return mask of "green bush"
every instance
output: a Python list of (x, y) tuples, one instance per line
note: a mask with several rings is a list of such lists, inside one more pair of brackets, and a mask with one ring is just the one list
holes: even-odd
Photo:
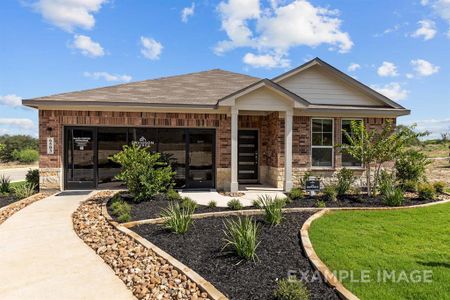
[(0, 178), (0, 193), (5, 194), (9, 193), (11, 191), (10, 178), (9, 176), (5, 176), (3, 173)]
[(225, 244), (222, 250), (227, 248), (231, 248), (235, 252), (238, 257), (248, 260), (257, 260), (256, 250), (259, 244), (257, 237), (259, 229), (258, 225), (249, 217), (242, 218), (244, 219), (239, 218), (236, 220), (228, 220), (224, 223), (225, 227), (224, 234), (225, 232), (225, 239), (224, 237)]
[(403, 205), (404, 199), (403, 189), (392, 186), (389, 188), (387, 188), (382, 196), (382, 200), (385, 205), (390, 206), (399, 206)]
[(426, 200), (428, 200), (426, 199), (432, 200), (435, 198), (436, 194), (436, 192), (432, 184), (428, 183), (421, 183), (419, 184), (418, 185), (418, 192), (419, 198)]
[(24, 149), (32, 149), (38, 151), (39, 147), (38, 139), (25, 135), (2, 135), (0, 138), (0, 144), (2, 145), (0, 148), (0, 160), (5, 161), (12, 161), (16, 159), (13, 156), (14, 150), (20, 151)]
[(134, 195), (136, 203), (148, 199), (159, 193), (164, 193), (171, 189), (174, 183), (173, 178), (175, 172), (173, 172), (171, 166), (160, 160), (161, 156), (159, 153), (150, 153), (147, 148), (142, 148), (136, 145), (129, 146), (125, 145), (122, 151), (116, 154), (112, 158), (113, 161), (120, 164), (122, 168), (120, 172), (116, 177), (119, 180), (123, 180), (126, 184), (129, 191)]
[(195, 201), (188, 197), (184, 197), (181, 202), (180, 205), (181, 207), (191, 211), (194, 212), (196, 209), (198, 205)]
[(402, 152), (400, 156), (396, 159), (395, 164), (396, 176), (398, 180), (402, 183), (408, 181), (418, 182), (423, 179), (425, 175), (426, 167), (430, 162), (426, 155), (418, 151), (414, 150), (408, 150), (403, 152)]
[(18, 199), (23, 199), (32, 196), (35, 192), (36, 186), (33, 184), (29, 183), (25, 182), (27, 183), (17, 185), (12, 188), (13, 191), (15, 195)]
[(18, 161), (22, 163), (31, 163), (37, 161), (39, 158), (39, 153), (37, 150), (31, 149), (24, 149), (20, 150), (14, 150), (12, 154), (13, 159)]
[(288, 195), (289, 198), (293, 200), (299, 200), (303, 198), (304, 196), (304, 191), (300, 188), (292, 188)]
[(395, 186), (395, 178), (393, 173), (390, 173), (384, 170), (383, 170), (379, 173), (378, 180), (378, 188), (377, 186), (378, 192), (382, 195), (386, 195), (386, 193), (391, 192), (391, 191)]
[(209, 208), (213, 208), (217, 207), (217, 201), (213, 200), (211, 200), (210, 202), (209, 200), (208, 206)]
[(167, 200), (172, 201), (181, 201), (182, 199), (181, 195), (176, 191), (173, 189), (169, 189), (166, 194)]
[(337, 181), (336, 189), (337, 195), (341, 196), (346, 194), (349, 190), (351, 186), (355, 179), (354, 175), (352, 170), (345, 168), (341, 168), (337, 173), (338, 183)]
[(278, 285), (274, 293), (275, 300), (305, 300), (310, 298), (310, 292), (302, 282), (296, 279), (282, 279), (278, 281)]
[(418, 182), (417, 182), (413, 180), (404, 180), (400, 182), (400, 187), (406, 192), (417, 192), (417, 188)]
[(122, 222), (127, 222), (131, 220), (131, 209), (130, 205), (121, 199), (120, 200), (120, 196), (116, 195), (112, 200), (110, 207), (112, 211), (112, 212), (116, 217), (119, 222), (124, 223)]
[(326, 208), (326, 203), (322, 200), (317, 200), (315, 204), (317, 206), (315, 207), (322, 208)]
[(260, 199), (256, 199), (252, 200), (252, 206), (258, 209), (261, 209), (262, 207), (262, 205), (260, 201), (258, 200)]
[(162, 211), (161, 216), (164, 220), (164, 227), (177, 234), (183, 234), (187, 232), (192, 223), (192, 215), (194, 211), (188, 207), (183, 207), (177, 203), (170, 203), (168, 207)]
[(446, 185), (446, 183), (442, 181), (436, 181), (438, 182), (434, 182), (433, 185), (434, 188), (437, 193), (443, 193), (445, 189)]
[(35, 185), (37, 190), (39, 190), (39, 170), (37, 169), (31, 169), (27, 172), (26, 177), (26, 182), (30, 183)]
[(337, 189), (337, 185), (333, 184), (328, 184), (330, 185), (326, 185), (323, 190), (324, 198), (328, 201), (337, 201), (337, 196), (338, 194)]
[(277, 197), (272, 198), (271, 196), (267, 195), (263, 195), (258, 197), (258, 199), (261, 204), (264, 211), (265, 212), (264, 217), (266, 221), (267, 222), (272, 225), (276, 225), (280, 224), (283, 218), (282, 211), (282, 209), (285, 205), (285, 201), (277, 198)]
[(234, 198), (230, 200), (229, 200), (227, 204), (228, 208), (229, 208), (233, 210), (241, 210), (243, 207), (239, 199)]

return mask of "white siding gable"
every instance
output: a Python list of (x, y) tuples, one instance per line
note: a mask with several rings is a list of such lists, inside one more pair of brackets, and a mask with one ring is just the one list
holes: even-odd
[(293, 100), (288, 99), (273, 91), (266, 87), (262, 87), (242, 96), (236, 99), (236, 108), (244, 110), (257, 110), (261, 111), (280, 110), (285, 110), (293, 107)]
[(313, 104), (350, 105), (363, 106), (386, 106), (386, 104), (379, 100), (361, 92), (357, 89), (351, 86), (336, 76), (322, 69), (318, 66), (313, 66), (281, 81), (276, 83), (305, 99)]

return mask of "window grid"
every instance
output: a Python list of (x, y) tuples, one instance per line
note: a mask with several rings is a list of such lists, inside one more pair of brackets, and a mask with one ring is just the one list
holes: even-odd
[[(314, 168), (332, 168), (334, 165), (334, 119), (332, 118), (312, 118), (311, 121), (311, 167)], [(331, 164), (326, 166), (314, 166), (313, 163), (313, 149), (331, 149)], [(330, 134), (331, 133), (331, 145), (315, 145), (313, 141), (313, 134), (315, 133), (321, 133), (321, 144), (323, 144), (324, 138), (323, 140), (324, 133), (326, 134)], [(323, 121), (326, 120), (331, 120), (331, 131), (332, 132), (328, 131), (324, 132), (323, 129), (324, 126)], [(316, 131), (314, 131), (314, 121), (318, 121), (319, 119), (321, 122), (321, 130), (320, 132)]]

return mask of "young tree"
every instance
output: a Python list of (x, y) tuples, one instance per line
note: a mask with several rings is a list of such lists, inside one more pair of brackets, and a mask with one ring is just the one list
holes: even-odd
[[(394, 131), (392, 121), (387, 121), (385, 125), (381, 131), (367, 129), (363, 121), (351, 121), (351, 133), (343, 131), (347, 138), (348, 144), (342, 147), (342, 151), (346, 152), (362, 162), (365, 168), (367, 184), (367, 191), (370, 198), (373, 194), (373, 190), (377, 188), (377, 182), (380, 171), (384, 163), (395, 160), (404, 150), (407, 145), (410, 145), (412, 140), (416, 139), (421, 134), (416, 132), (409, 127), (404, 127)], [(375, 169), (374, 180), (372, 185), (372, 170)]]

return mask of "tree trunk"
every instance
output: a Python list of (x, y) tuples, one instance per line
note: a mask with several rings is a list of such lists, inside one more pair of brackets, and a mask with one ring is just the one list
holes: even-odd
[(367, 187), (368, 197), (372, 197), (371, 179), (370, 173), (371, 173), (370, 165), (369, 163), (366, 167), (366, 175)]

